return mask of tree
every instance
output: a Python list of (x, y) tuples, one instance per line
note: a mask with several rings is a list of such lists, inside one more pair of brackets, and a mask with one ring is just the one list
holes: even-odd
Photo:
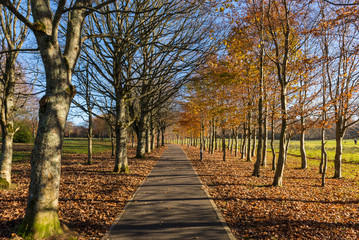
[[(2, 135), (2, 150), (0, 158), (0, 182), (7, 186), (11, 186), (11, 171), (13, 147), (13, 138), (17, 130), (14, 125), (14, 119), (17, 108), (16, 103), (17, 105), (16, 99), (20, 96), (16, 94), (15, 88), (18, 87), (20, 82), (24, 82), (20, 67), (20, 65), (16, 63), (19, 53), (19, 51), (22, 47), (27, 35), (28, 27), (24, 24), (18, 24), (18, 18), (15, 16), (8, 17), (12, 13), (7, 9), (0, 5), (1, 39), (1, 50), (3, 51), (1, 57), (0, 88), (1, 92), (0, 97), (0, 123)], [(29, 4), (25, 7), (25, 15), (23, 18), (27, 20), (30, 15), (30, 9)], [(22, 4), (22, 1), (17, 1), (14, 7), (19, 9)]]
[[(94, 6), (92, 1), (78, 0), (68, 4), (66, 0), (61, 0), (53, 4), (46, 0), (30, 0), (33, 23), (21, 14), (13, 3), (8, 0), (1, 0), (0, 3), (10, 11), (34, 33), (46, 74), (46, 94), (40, 99), (39, 125), (34, 148), (31, 155), (31, 180), (29, 188), (29, 195), (25, 217), (18, 231), (22, 237), (44, 238), (63, 233), (58, 216), (58, 203), (62, 146), (65, 126), (70, 104), (76, 92), (75, 88), (71, 83), (72, 76), (81, 48), (81, 32), (85, 17), (94, 11), (100, 9), (111, 1), (107, 1)], [(66, 16), (67, 24), (64, 38), (65, 46), (61, 47), (59, 40), (60, 23)]]

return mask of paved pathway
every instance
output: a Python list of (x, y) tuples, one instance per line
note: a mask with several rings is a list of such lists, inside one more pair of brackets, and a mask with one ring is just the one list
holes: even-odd
[(126, 205), (125, 210), (120, 216), (103, 239), (115, 239), (128, 240), (133, 239), (140, 240), (144, 239), (148, 240), (175, 239), (197, 239), (214, 240), (235, 239), (222, 219), (213, 202), (206, 193), (203, 186), (193, 168), (182, 149), (176, 145), (169, 145), (168, 148), (152, 171), (135, 194), (133, 199)]

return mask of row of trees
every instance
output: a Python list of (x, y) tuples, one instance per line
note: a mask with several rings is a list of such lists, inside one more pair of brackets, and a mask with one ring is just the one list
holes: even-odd
[[(275, 174), (273, 185), (278, 186), (282, 185), (289, 140), (296, 135), (300, 135), (301, 161), (301, 168), (307, 168), (307, 161), (305, 149), (305, 134), (309, 128), (321, 129), (322, 149), (322, 159), (319, 169), (324, 187), (327, 161), (325, 146), (327, 128), (335, 127), (336, 150), (334, 178), (341, 178), (342, 150), (342, 142), (345, 132), (359, 121), (358, 114), (358, 89), (359, 91), (357, 41), (358, 29), (354, 17), (357, 10), (357, 5), (334, 6), (323, 0), (310, 1), (274, 0), (245, 1), (241, 6), (231, 4), (224, 12), (230, 14), (229, 21), (233, 23), (229, 36), (223, 43), (226, 47), (225, 53), (210, 60), (198, 73), (199, 81), (194, 81), (188, 86), (187, 99), (184, 103), (181, 126), (178, 131), (188, 136), (192, 134), (203, 137), (208, 134), (212, 140), (220, 128), (224, 140), (225, 135), (242, 136), (241, 156), (249, 161), (256, 155), (253, 176), (260, 176), (260, 167), (266, 165), (267, 140), (270, 135)], [(276, 156), (273, 145), (274, 134), (279, 129), (279, 152)], [(255, 155), (253, 151), (253, 145), (257, 145)], [(213, 149), (213, 139), (209, 147)], [(223, 139), (223, 150), (226, 143)]]
[(58, 203), (62, 147), (68, 113), (72, 102), (87, 115), (89, 129), (89, 163), (93, 132), (93, 116), (104, 119), (109, 125), (116, 143), (114, 172), (128, 172), (126, 144), (128, 130), (130, 126), (136, 133), (138, 141), (137, 148), (137, 157), (142, 157), (152, 147), (155, 130), (163, 136), (171, 115), (172, 108), (168, 102), (187, 81), (198, 66), (202, 64), (214, 50), (213, 46), (218, 38), (208, 36), (214, 33), (214, 16), (210, 15), (213, 5), (210, 1), (168, 1), (126, 0), (90, 1), (84, 0), (68, 1), (30, 0), (25, 2), (12, 0), (0, 0), (1, 22), (1, 36), (8, 43), (0, 49), (6, 60), (7, 72), (2, 73), (1, 77), (4, 82), (4, 93), (1, 110), (5, 112), (2, 133), (3, 144), (1, 163), (1, 179), (11, 185), (11, 164), (13, 127), (14, 107), (16, 59), (24, 42), (30, 41), (28, 31), (37, 45), (38, 49), (22, 49), (29, 51), (39, 51), (45, 75), (44, 94), (40, 100), (38, 125), (34, 148), (31, 154), (31, 179), (26, 214), (17, 233), (26, 238), (45, 238), (63, 233), (58, 216)]

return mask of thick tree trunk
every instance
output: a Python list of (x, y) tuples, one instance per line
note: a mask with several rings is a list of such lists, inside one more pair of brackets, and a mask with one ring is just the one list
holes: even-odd
[(145, 157), (146, 149), (146, 126), (147, 116), (143, 113), (141, 113), (141, 116), (136, 130), (137, 138), (137, 143), (136, 158), (143, 158)]
[(116, 124), (115, 128), (116, 136), (116, 146), (115, 161), (114, 172), (125, 172), (125, 173), (129, 172), (128, 164), (127, 151), (127, 129), (126, 122), (127, 118), (126, 113), (126, 107), (125, 98), (123, 97), (118, 97), (116, 104)]
[[(39, 125), (35, 144), (31, 156), (31, 180), (29, 190), (29, 194), (25, 217), (18, 231), (20, 235), (25, 236), (33, 235), (33, 238), (38, 239), (63, 233), (58, 216), (58, 202), (60, 181), (61, 163), (61, 157), (65, 125), (71, 102), (75, 92), (74, 87), (70, 85), (70, 81), (66, 65), (61, 56), (57, 58), (50, 58), (48, 61), (44, 60), (47, 78), (47, 90), (45, 96), (40, 100), (39, 121)], [(49, 53), (49, 56), (57, 55), (53, 53)]]

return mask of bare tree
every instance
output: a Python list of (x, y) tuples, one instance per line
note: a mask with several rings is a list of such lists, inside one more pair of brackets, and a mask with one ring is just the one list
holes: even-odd
[[(15, 93), (15, 85), (20, 83), (21, 79), (25, 77), (21, 72), (20, 65), (15, 63), (19, 54), (19, 50), (21, 49), (26, 38), (28, 29), (26, 25), (21, 23), (16, 16), (12, 15), (8, 9), (0, 5), (1, 40), (1, 49), (3, 53), (1, 57), (0, 88), (2, 90), (0, 96), (0, 123), (2, 135), (2, 150), (0, 158), (0, 184), (8, 188), (11, 184), (11, 171), (13, 147), (13, 138), (16, 131), (14, 124), (14, 119), (15, 113), (19, 106), (16, 106), (16, 101), (17, 97)], [(30, 7), (28, 3), (24, 11), (25, 19), (28, 19), (30, 15)], [(24, 5), (21, 1), (15, 1), (14, 6), (17, 10)]]

